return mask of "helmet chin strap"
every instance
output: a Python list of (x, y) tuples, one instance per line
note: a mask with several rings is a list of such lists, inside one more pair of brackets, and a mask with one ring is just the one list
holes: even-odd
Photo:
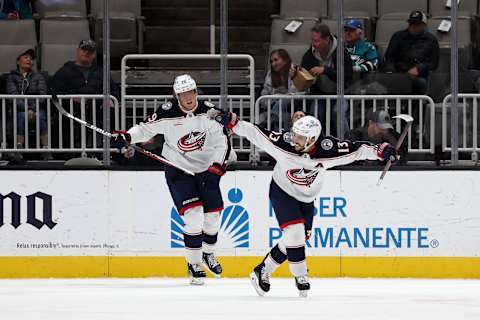
[(302, 151), (300, 152), (306, 152), (310, 151), (307, 149), (309, 149), (315, 144), (316, 140), (315, 138), (313, 141), (314, 142), (309, 143), (306, 141), (305, 145)]

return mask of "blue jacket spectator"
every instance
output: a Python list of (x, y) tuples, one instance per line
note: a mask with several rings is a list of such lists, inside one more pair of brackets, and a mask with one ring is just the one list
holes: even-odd
[(31, 4), (29, 0), (0, 0), (0, 19), (18, 20), (21, 19), (33, 19)]

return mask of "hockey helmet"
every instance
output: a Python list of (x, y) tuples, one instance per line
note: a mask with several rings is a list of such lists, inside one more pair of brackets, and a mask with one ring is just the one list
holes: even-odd
[(189, 75), (187, 74), (176, 76), (173, 87), (175, 95), (178, 97), (179, 94), (197, 89), (196, 83), (194, 79)]
[(306, 138), (306, 142), (303, 151), (305, 151), (313, 145), (318, 139), (322, 131), (322, 127), (320, 121), (316, 118), (312, 116), (307, 115), (295, 121), (292, 127), (292, 132), (293, 136), (300, 136)]

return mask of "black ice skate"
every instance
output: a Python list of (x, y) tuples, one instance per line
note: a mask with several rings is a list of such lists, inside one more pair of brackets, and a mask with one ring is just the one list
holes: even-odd
[(250, 275), (250, 278), (251, 282), (259, 296), (263, 296), (264, 294), (270, 290), (270, 274), (266, 272), (265, 267), (265, 265), (262, 261), (262, 263), (256, 266), (253, 271)]
[(205, 272), (200, 264), (191, 264), (187, 263), (188, 273), (190, 280), (190, 284), (195, 285), (203, 285), (204, 283), (204, 278), (206, 277), (206, 273)]
[(310, 284), (307, 276), (297, 276), (299, 277), (295, 277), (295, 281), (297, 289), (299, 290), (299, 293), (300, 297), (307, 297), (308, 292), (310, 289)]
[(220, 277), (222, 272), (222, 268), (220, 264), (213, 253), (207, 253), (203, 252), (202, 255), (202, 259), (204, 264), (207, 268), (208, 271), (214, 276), (218, 278)]

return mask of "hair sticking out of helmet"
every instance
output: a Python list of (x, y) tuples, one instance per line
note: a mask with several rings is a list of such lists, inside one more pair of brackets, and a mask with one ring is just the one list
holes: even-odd
[(305, 116), (295, 121), (292, 127), (292, 135), (297, 136), (305, 137), (305, 144), (302, 152), (306, 152), (318, 139), (321, 133), (322, 127), (320, 121), (316, 118), (312, 116)]

